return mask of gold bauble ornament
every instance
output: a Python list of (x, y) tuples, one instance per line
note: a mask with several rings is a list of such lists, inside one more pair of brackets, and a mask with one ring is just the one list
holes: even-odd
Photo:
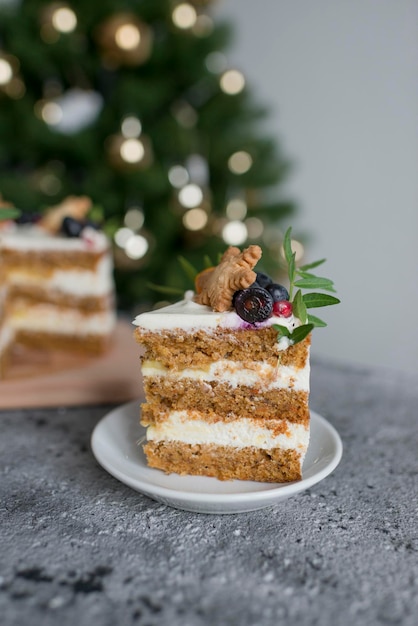
[(121, 65), (136, 66), (143, 64), (147, 61), (152, 51), (153, 33), (149, 25), (139, 19), (133, 13), (118, 13), (111, 16), (100, 25), (98, 27), (96, 33), (96, 39), (101, 49), (101, 55), (106, 65), (110, 67), (117, 67)]

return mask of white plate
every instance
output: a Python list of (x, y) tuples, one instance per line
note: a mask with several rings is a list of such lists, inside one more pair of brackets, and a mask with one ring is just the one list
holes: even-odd
[(92, 434), (91, 443), (94, 456), (104, 469), (123, 483), (155, 500), (176, 508), (200, 513), (236, 513), (250, 511), (273, 505), (308, 488), (322, 480), (336, 468), (342, 456), (342, 443), (337, 431), (322, 417), (311, 411), (311, 432), (310, 443), (303, 467), (303, 480), (286, 484), (243, 481), (220, 481), (214, 478), (168, 474), (148, 467), (140, 442), (145, 438), (145, 429), (139, 425), (140, 404), (137, 400), (123, 405), (111, 411), (97, 424)]

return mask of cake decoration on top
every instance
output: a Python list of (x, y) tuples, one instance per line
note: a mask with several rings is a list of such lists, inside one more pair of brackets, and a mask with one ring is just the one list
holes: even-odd
[[(261, 248), (253, 244), (241, 252), (237, 247), (229, 247), (223, 255), (218, 265), (209, 267), (195, 275), (195, 290), (194, 301), (199, 304), (209, 306), (213, 311), (221, 313), (234, 310), (240, 318), (254, 328), (269, 318), (282, 319), (283, 324), (274, 323), (273, 328), (277, 331), (279, 340), (291, 346), (302, 341), (316, 327), (323, 327), (327, 324), (321, 319), (309, 313), (308, 309), (338, 304), (340, 300), (334, 296), (321, 291), (335, 292), (333, 280), (313, 274), (311, 270), (324, 263), (325, 258), (297, 268), (295, 259), (296, 253), (292, 250), (291, 227), (286, 232), (283, 242), (283, 247), (289, 283), (289, 289), (273, 280), (270, 276), (254, 269), (262, 254)], [(284, 321), (294, 316), (299, 322), (290, 328)], [(310, 293), (301, 293), (306, 289)], [(181, 259), (184, 265), (186, 260)]]
[(90, 198), (86, 196), (68, 196), (59, 204), (49, 209), (39, 220), (38, 225), (53, 234), (58, 234), (62, 227), (63, 223), (66, 218), (71, 218), (78, 221), (83, 221), (87, 215), (92, 206), (92, 203)]

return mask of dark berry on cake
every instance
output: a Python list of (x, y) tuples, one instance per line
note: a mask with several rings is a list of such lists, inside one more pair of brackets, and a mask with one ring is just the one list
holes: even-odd
[(251, 323), (262, 322), (271, 316), (273, 308), (273, 299), (267, 290), (260, 287), (250, 287), (250, 288), (238, 291), (234, 295), (234, 306), (237, 313), (244, 321)]
[(82, 232), (85, 227), (85, 223), (72, 217), (67, 216), (63, 219), (61, 228), (62, 232), (68, 237), (73, 238), (80, 237)]
[(277, 283), (271, 283), (265, 287), (273, 297), (273, 301), (276, 302), (287, 300), (289, 300), (289, 295), (288, 291), (284, 286)]
[(273, 282), (272, 278), (268, 275), (264, 273), (260, 272), (256, 272), (256, 281), (257, 285), (263, 288), (267, 288), (267, 286), (273, 283)]

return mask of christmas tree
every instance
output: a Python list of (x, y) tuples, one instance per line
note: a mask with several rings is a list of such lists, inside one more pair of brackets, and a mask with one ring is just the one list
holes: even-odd
[(213, 16), (217, 8), (204, 1), (174, 2), (170, 0), (116, 0), (57, 2), (34, 0), (0, 3), (0, 194), (23, 211), (38, 212), (70, 195), (89, 195), (94, 203), (92, 218), (101, 220), (113, 243), (120, 307), (162, 298), (150, 287), (151, 283), (191, 287), (177, 259), (180, 255), (201, 270), (204, 258), (214, 259), (229, 245), (243, 246), (256, 242), (263, 246), (263, 269), (274, 274), (278, 270), (281, 241), (280, 222), (295, 208), (280, 192), (289, 167), (276, 142), (264, 136), (259, 123), (266, 118), (266, 110), (254, 102), (243, 72), (230, 66), (224, 51), (231, 44), (231, 26), (217, 23)]

